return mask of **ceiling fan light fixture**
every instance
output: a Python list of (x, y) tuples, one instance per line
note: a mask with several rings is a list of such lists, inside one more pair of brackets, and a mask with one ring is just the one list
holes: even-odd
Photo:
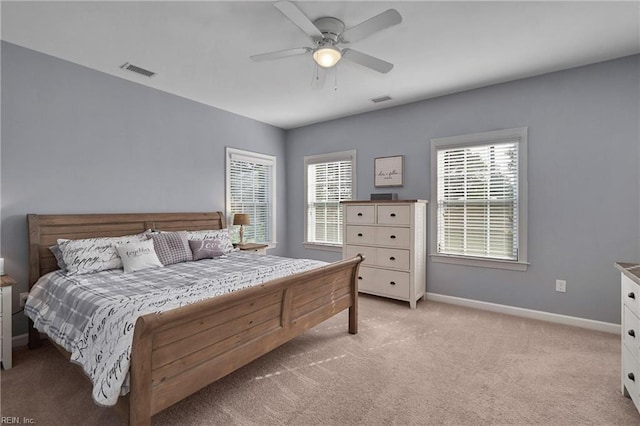
[(334, 66), (338, 63), (342, 56), (342, 55), (339, 49), (333, 46), (322, 46), (313, 51), (313, 58), (318, 65), (325, 68), (329, 68)]

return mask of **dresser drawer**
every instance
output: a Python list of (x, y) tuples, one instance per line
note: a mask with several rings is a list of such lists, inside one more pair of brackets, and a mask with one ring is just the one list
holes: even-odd
[(640, 289), (637, 284), (627, 277), (622, 274), (622, 296), (624, 305), (628, 306), (630, 310), (636, 314), (636, 316), (640, 316), (640, 301)]
[(410, 205), (377, 205), (377, 224), (402, 225), (410, 225)]
[(637, 360), (631, 355), (629, 350), (623, 345), (623, 352), (622, 356), (623, 360), (622, 373), (624, 386), (625, 386), (633, 401), (637, 407), (640, 402), (640, 386), (638, 386), (638, 380), (640, 380), (640, 369)]
[(345, 258), (350, 258), (355, 256), (361, 254), (365, 256), (365, 260), (360, 264), (364, 266), (371, 265), (375, 265), (376, 259), (376, 248), (368, 246), (346, 245)]
[(367, 267), (361, 267), (359, 270), (359, 290), (363, 292), (405, 300), (409, 300), (410, 290), (410, 282), (409, 273), (403, 272), (386, 270)]
[(375, 206), (371, 205), (346, 205), (346, 223), (351, 224), (375, 224)]
[(403, 249), (379, 248), (376, 251), (375, 264), (382, 267), (387, 267), (406, 270), (410, 270), (410, 251)]
[(409, 228), (387, 227), (377, 227), (376, 243), (381, 245), (397, 247), (410, 248), (411, 244), (411, 232)]
[(624, 328), (622, 331), (624, 344), (629, 350), (634, 357), (636, 361), (640, 361), (640, 343), (639, 345), (640, 334), (639, 330), (640, 321), (636, 315), (625, 305), (624, 308)]
[(347, 244), (374, 244), (376, 237), (376, 228), (367, 226), (347, 226), (346, 233), (346, 240)]

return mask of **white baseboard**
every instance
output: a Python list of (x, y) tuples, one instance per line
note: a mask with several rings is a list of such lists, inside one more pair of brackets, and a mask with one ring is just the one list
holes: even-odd
[(516, 307), (474, 300), (427, 292), (427, 299), (433, 301), (447, 303), (478, 309), (533, 319), (557, 323), (620, 335), (621, 331), (620, 324), (609, 323), (576, 317)]
[(24, 334), (23, 334), (12, 337), (12, 348), (15, 348), (25, 346), (28, 344), (28, 334), (26, 333)]

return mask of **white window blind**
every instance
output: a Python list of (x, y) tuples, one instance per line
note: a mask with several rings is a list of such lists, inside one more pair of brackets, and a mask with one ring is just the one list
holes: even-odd
[(351, 152), (305, 157), (306, 169), (307, 217), (306, 242), (311, 243), (334, 245), (341, 245), (343, 240), (342, 229), (342, 207), (340, 202), (344, 200), (351, 200), (354, 194), (354, 175), (355, 151)]
[(438, 253), (512, 260), (518, 260), (518, 141), (438, 150)]
[(431, 260), (436, 262), (523, 271), (527, 270), (528, 263), (527, 250), (527, 150), (528, 128), (523, 127), (457, 136), (431, 139)]
[(249, 213), (250, 225), (244, 225), (244, 242), (251, 242), (270, 243), (274, 241), (275, 229), (274, 205), (275, 193), (275, 157), (227, 148), (227, 197), (228, 225), (234, 242), (239, 241), (239, 226), (232, 226), (234, 213)]

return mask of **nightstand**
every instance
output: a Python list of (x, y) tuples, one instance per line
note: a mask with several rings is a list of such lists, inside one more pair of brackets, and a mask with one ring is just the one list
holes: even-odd
[(242, 251), (248, 251), (263, 255), (266, 254), (266, 249), (267, 251), (268, 246), (267, 244), (247, 243), (243, 244), (235, 244), (234, 247), (235, 247)]
[(16, 284), (15, 280), (8, 275), (2, 275), (0, 284), (0, 359), (5, 370), (12, 368), (12, 286)]

